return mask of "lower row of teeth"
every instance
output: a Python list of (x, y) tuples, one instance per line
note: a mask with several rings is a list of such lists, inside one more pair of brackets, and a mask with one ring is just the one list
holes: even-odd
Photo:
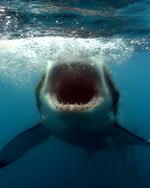
[(57, 110), (64, 111), (75, 111), (73, 112), (78, 111), (87, 110), (93, 108), (98, 104), (98, 100), (95, 99), (90, 102), (91, 103), (83, 104), (84, 103), (76, 104), (78, 103), (73, 104), (67, 103), (68, 104), (61, 103), (60, 104), (56, 98), (53, 102)]

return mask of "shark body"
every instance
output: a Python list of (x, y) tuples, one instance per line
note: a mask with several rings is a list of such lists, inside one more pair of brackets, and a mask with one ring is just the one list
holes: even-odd
[(99, 63), (90, 61), (90, 60), (81, 59), (77, 61), (64, 61), (60, 60), (55, 62), (49, 62), (45, 72), (39, 81), (36, 88), (36, 96), (37, 106), (41, 115), (41, 121), (31, 128), (18, 135), (3, 148), (0, 152), (0, 168), (7, 166), (19, 158), (30, 149), (35, 146), (41, 144), (53, 135), (65, 142), (82, 147), (88, 150), (98, 151), (107, 148), (108, 142), (123, 146), (123, 145), (144, 144), (149, 144), (149, 141), (136, 135), (118, 124), (117, 120), (117, 116), (119, 96), (119, 92), (114, 83), (108, 69), (104, 63), (99, 62)]

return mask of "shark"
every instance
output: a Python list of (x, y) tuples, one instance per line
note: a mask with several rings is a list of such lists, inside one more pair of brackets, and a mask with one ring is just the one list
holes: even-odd
[(106, 149), (111, 144), (122, 146), (134, 145), (143, 144), (141, 145), (149, 144), (149, 140), (137, 135), (118, 123), (117, 115), (119, 109), (118, 105), (120, 96), (120, 93), (114, 82), (110, 71), (106, 65), (102, 61), (97, 62), (84, 58), (82, 59), (71, 59), (67, 60), (60, 59), (49, 61), (44, 72), (36, 85), (35, 90), (36, 104), (40, 114), (41, 119), (37, 124), (19, 134), (3, 147), (0, 152), (0, 169), (12, 163), (18, 159), (32, 148), (41, 144), (50, 139), (52, 135), (64, 142), (81, 147), (87, 151), (94, 152)]

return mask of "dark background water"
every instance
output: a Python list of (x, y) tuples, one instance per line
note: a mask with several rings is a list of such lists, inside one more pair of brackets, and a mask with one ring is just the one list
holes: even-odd
[[(113, 77), (117, 85), (120, 90), (121, 96), (119, 107), (119, 119), (125, 127), (146, 138), (150, 138), (150, 112), (149, 108), (150, 96), (150, 84), (149, 80), (150, 68), (149, 30), (150, 26), (149, 22), (150, 18), (150, 1), (146, 0), (139, 1), (127, 0), (121, 1), (109, 0), (101, 1), (91, 0), (41, 1), (22, 1), (16, 0), (12, 1), (0, 0), (0, 71), (0, 120), (1, 124), (0, 129), (0, 146), (1, 148), (16, 135), (39, 121), (40, 117), (36, 107), (34, 93), (35, 85), (49, 59), (54, 59), (61, 54), (65, 56), (78, 55), (84, 53), (90, 57), (101, 59), (107, 63), (112, 72)], [(82, 149), (62, 142), (53, 137), (40, 146), (34, 148), (17, 161), (6, 168), (0, 170), (0, 188), (8, 188), (12, 187), (19, 188), (33, 187), (38, 188), (80, 187), (95, 188), (100, 187), (104, 188), (109, 187), (136, 187), (149, 188), (150, 184), (149, 178), (150, 174), (149, 160), (150, 156), (150, 148), (142, 146), (134, 146), (122, 149), (114, 148), (109, 151), (100, 151), (96, 154), (92, 156), (88, 156)]]

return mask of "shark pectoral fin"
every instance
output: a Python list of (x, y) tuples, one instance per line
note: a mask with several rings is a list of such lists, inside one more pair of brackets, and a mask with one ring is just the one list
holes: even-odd
[(114, 127), (112, 128), (111, 133), (111, 138), (113, 139), (114, 143), (116, 143), (118, 145), (143, 145), (150, 144), (150, 141), (143, 138), (131, 132), (123, 127), (116, 123)]
[(37, 145), (41, 144), (49, 138), (50, 134), (50, 132), (40, 123), (25, 131), (17, 136), (12, 140), (5, 146), (4, 147), (0, 152), (0, 168), (4, 168), (3, 167), (8, 165), (13, 162), (19, 158), (33, 147)]

